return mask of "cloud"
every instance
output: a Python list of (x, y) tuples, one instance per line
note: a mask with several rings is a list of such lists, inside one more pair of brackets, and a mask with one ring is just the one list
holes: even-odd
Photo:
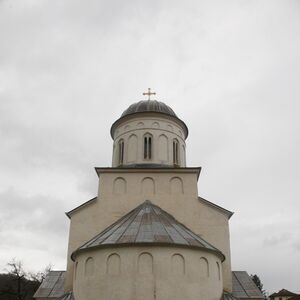
[(131, 103), (140, 100), (145, 89), (153, 86), (159, 99), (170, 105), (189, 127), (190, 133), (187, 143), (187, 164), (203, 167), (199, 181), (199, 195), (236, 212), (231, 221), (232, 259), (234, 268), (260, 274), (266, 288), (273, 291), (283, 286), (295, 291), (298, 286), (296, 280), (300, 276), (295, 262), (300, 261), (297, 238), (300, 226), (297, 214), (299, 210), (298, 172), (300, 164), (299, 155), (299, 110), (300, 30), (299, 1), (186, 1), (97, 1), (70, 1), (5, 0), (0, 2), (0, 37), (2, 44), (0, 51), (0, 195), (1, 235), (4, 245), (1, 249), (1, 268), (11, 257), (24, 258), (29, 267), (40, 269), (51, 261), (59, 268), (64, 268), (67, 242), (68, 220), (63, 213), (96, 195), (98, 178), (93, 170), (93, 166), (111, 166), (112, 141), (109, 135), (110, 126)]

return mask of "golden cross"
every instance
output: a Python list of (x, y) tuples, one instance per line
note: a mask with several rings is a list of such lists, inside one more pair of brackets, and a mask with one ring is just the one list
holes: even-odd
[(156, 95), (156, 93), (155, 92), (151, 92), (151, 88), (148, 88), (148, 92), (147, 93), (143, 93), (143, 95), (148, 95), (148, 100), (152, 100), (150, 99), (151, 95)]

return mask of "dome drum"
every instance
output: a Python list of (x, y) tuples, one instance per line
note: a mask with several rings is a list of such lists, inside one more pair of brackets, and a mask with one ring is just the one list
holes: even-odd
[(186, 125), (182, 120), (178, 118), (174, 111), (167, 105), (165, 103), (154, 100), (143, 100), (145, 101), (140, 101), (131, 105), (122, 113), (121, 117), (112, 124), (111, 129), (111, 135), (114, 139), (114, 132), (116, 128), (120, 123), (125, 121), (129, 119), (133, 116), (140, 116), (141, 118), (145, 116), (157, 116), (159, 113), (161, 117), (165, 117), (167, 119), (172, 120), (178, 124), (183, 130), (185, 138), (186, 139), (188, 135), (188, 129)]
[(145, 165), (157, 165), (171, 167), (186, 167), (185, 141), (187, 134), (187, 127), (176, 115), (171, 108), (161, 102), (155, 101), (141, 101), (129, 107), (116, 122), (112, 125), (111, 132), (114, 141), (112, 165), (114, 167)]

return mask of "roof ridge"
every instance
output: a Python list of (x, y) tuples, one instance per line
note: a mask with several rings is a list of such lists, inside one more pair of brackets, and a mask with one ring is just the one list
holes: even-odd
[[(138, 214), (139, 210), (137, 209), (136, 210), (135, 212), (133, 209), (132, 214), (133, 216), (134, 214), (134, 218), (132, 218), (132, 219), (128, 224), (126, 227), (126, 228), (120, 236), (119, 237), (117, 240), (117, 241), (121, 241), (120, 240), (123, 236), (126, 230), (127, 229), (128, 229), (133, 222), (136, 218)], [(135, 208), (137, 208), (141, 205), (140, 205), (137, 207)], [(127, 220), (131, 218), (129, 216), (129, 218)], [(144, 204), (143, 202), (142, 204)]]
[[(188, 234), (194, 238), (196, 238), (199, 243), (203, 245), (205, 248), (205, 244), (204, 246), (203, 242), (207, 244), (214, 249), (220, 252), (222, 252), (221, 251), (206, 241), (196, 234), (194, 233), (187, 227), (182, 223), (180, 222), (173, 216), (167, 212), (163, 210), (159, 207), (154, 204), (151, 204), (155, 207), (162, 211), (175, 221), (178, 225), (182, 226), (184, 230), (186, 230)], [(175, 228), (178, 233), (184, 238), (184, 236)], [(188, 241), (189, 245), (193, 245)], [(170, 224), (169, 220), (166, 221)], [(198, 240), (199, 237), (201, 241)]]
[[(158, 219), (162, 225), (162, 226), (167, 234), (168, 234), (168, 231), (165, 226), (164, 222), (161, 221), (161, 217), (160, 215), (162, 214), (158, 215), (157, 213), (154, 209), (154, 207), (157, 208), (162, 211), (158, 206), (152, 204), (152, 205), (151, 209), (153, 210)], [(173, 237), (169, 235), (169, 238), (174, 242), (175, 242), (173, 238), (171, 238)]]
[[(176, 229), (176, 227), (174, 228), (179, 235), (185, 240), (183, 235)], [(165, 212), (166, 214), (176, 221), (177, 221), (174, 217), (166, 212)], [(170, 220), (165, 219), (164, 221), (167, 221), (170, 226), (172, 224), (168, 221)], [(162, 221), (162, 223), (165, 229), (165, 225)], [(162, 211), (162, 209), (158, 207), (159, 210)], [(173, 238), (170, 236), (173, 241), (174, 242), (175, 242)], [(189, 244), (189, 243), (187, 240), (188, 244)]]
[[(142, 222), (142, 221), (139, 223), (139, 229), (138, 227), (137, 233), (135, 237), (134, 241), (135, 243), (138, 236)], [(143, 202), (142, 205), (142, 209), (140, 211), (142, 210), (145, 205), (145, 203), (149, 200), (147, 200)], [(143, 215), (142, 217), (141, 221), (143, 218)]]

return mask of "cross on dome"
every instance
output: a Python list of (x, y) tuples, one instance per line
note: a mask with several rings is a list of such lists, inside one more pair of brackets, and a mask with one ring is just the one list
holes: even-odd
[(148, 88), (148, 92), (144, 93), (143, 94), (143, 95), (147, 95), (148, 96), (148, 100), (152, 100), (150, 99), (151, 95), (156, 95), (156, 93), (155, 92), (151, 92), (151, 88)]

